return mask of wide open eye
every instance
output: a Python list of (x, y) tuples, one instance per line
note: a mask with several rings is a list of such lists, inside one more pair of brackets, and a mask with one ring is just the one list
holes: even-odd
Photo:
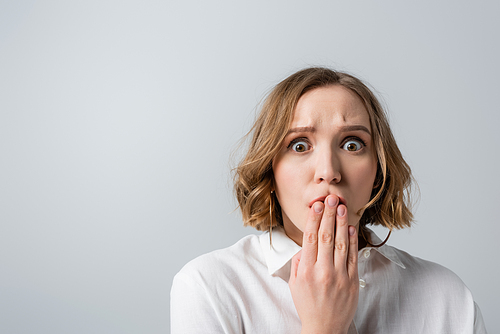
[(298, 141), (294, 143), (292, 143), (291, 148), (293, 150), (296, 152), (300, 153), (308, 151), (310, 149), (310, 145), (306, 142), (304, 141)]
[(343, 149), (347, 150), (352, 152), (359, 151), (363, 146), (361, 142), (356, 140), (349, 140), (343, 145)]

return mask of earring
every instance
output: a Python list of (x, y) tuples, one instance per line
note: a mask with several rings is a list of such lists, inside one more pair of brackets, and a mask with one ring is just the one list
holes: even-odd
[[(364, 227), (365, 226), (361, 227), (360, 228), (361, 235), (368, 245), (372, 247), (377, 248), (383, 246), (388, 241), (390, 236), (392, 232), (392, 226), (389, 230), (389, 232), (387, 236), (383, 242), (377, 245), (374, 245), (368, 241), (368, 240), (365, 236), (364, 231)], [(393, 219), (394, 219), (395, 210), (394, 207), (393, 202), (391, 202), (391, 207)]]
[(269, 220), (270, 218), (269, 225), (270, 245), (271, 248), (272, 246), (272, 232), (273, 218), (272, 207), (273, 199), (273, 195), (274, 191), (272, 190), (270, 195), (269, 206)]
[(361, 233), (361, 235), (367, 244), (372, 247), (377, 248), (382, 246), (388, 241), (390, 236), (392, 232), (392, 229), (390, 229), (388, 234), (385, 240), (381, 243), (377, 245), (373, 245), (372, 243), (367, 240), (369, 239), (365, 237), (364, 231), (364, 227), (360, 227), (359, 229)]

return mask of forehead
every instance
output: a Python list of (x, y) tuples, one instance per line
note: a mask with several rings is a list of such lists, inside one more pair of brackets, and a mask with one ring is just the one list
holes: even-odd
[(297, 104), (295, 109), (291, 126), (293, 127), (300, 126), (313, 126), (317, 127), (326, 126), (359, 125), (363, 125), (371, 129), (370, 124), (370, 117), (360, 97), (354, 92), (349, 89), (339, 85), (332, 85), (313, 89), (301, 96)]

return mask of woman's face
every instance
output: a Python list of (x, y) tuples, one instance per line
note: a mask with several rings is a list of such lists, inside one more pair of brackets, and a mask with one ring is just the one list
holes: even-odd
[(292, 239), (300, 244), (311, 205), (318, 200), (323, 201), (326, 196), (333, 194), (339, 197), (341, 203), (347, 206), (349, 223), (357, 228), (361, 216), (357, 214), (358, 210), (368, 203), (373, 187), (377, 169), (377, 161), (373, 145), (369, 115), (360, 98), (353, 91), (338, 85), (333, 85), (314, 89), (304, 94), (299, 100), (295, 110), (291, 126), (279, 153), (273, 162), (275, 192), (282, 210), (283, 221), (286, 232)]

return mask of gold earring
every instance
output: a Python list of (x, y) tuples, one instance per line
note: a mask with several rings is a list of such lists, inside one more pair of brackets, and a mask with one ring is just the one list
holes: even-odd
[(272, 229), (273, 221), (272, 206), (273, 198), (272, 198), (274, 191), (272, 190), (271, 192), (269, 204), (269, 215), (270, 213), (269, 220), (270, 218), (269, 225), (270, 243), (270, 247), (272, 247)]
[(360, 226), (359, 230), (361, 233), (361, 235), (367, 244), (368, 245), (372, 247), (377, 248), (382, 246), (388, 241), (390, 236), (392, 232), (392, 229), (390, 229), (388, 234), (385, 240), (381, 243), (377, 245), (373, 245), (372, 243), (367, 240), (369, 239), (365, 237), (364, 230), (364, 226), (362, 227)]
[[(359, 229), (363, 238), (369, 246), (377, 248), (382, 246), (387, 243), (392, 232), (392, 228), (393, 227), (389, 228), (389, 232), (387, 236), (383, 242), (377, 245), (374, 245), (368, 241), (364, 234), (364, 226)], [(391, 207), (393, 219), (394, 220), (395, 209), (394, 208), (393, 202), (391, 202)]]

